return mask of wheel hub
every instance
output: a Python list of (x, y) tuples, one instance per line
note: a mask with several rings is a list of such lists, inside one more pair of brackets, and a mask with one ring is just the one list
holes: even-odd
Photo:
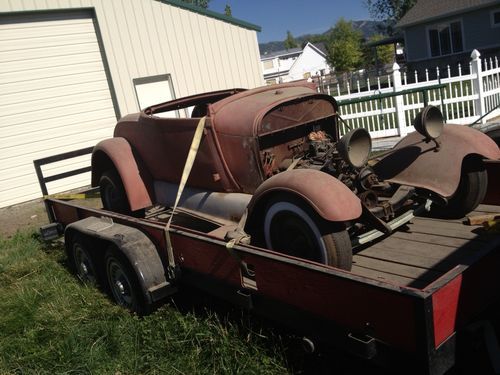
[(115, 283), (115, 285), (117, 289), (117, 290), (121, 295), (125, 295), (125, 288), (123, 284), (120, 280), (117, 280)]

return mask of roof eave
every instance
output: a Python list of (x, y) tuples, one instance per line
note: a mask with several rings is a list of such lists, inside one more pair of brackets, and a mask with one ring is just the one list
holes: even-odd
[(400, 29), (421, 24), (425, 24), (431, 22), (444, 18), (451, 17), (471, 11), (498, 5), (498, 2), (492, 2), (484, 4), (477, 5), (470, 7), (458, 10), (427, 18), (424, 20), (412, 22), (401, 24), (401, 21), (396, 24), (396, 29)]
[(160, 2), (191, 11), (196, 13), (220, 20), (237, 26), (252, 30), (259, 32), (262, 30), (260, 26), (239, 19), (206, 9), (184, 2), (180, 0), (159, 0)]

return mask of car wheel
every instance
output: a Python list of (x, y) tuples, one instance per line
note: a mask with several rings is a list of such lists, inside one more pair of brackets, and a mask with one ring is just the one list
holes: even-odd
[(145, 210), (131, 211), (126, 193), (121, 179), (116, 170), (113, 169), (103, 172), (99, 181), (101, 199), (104, 209), (122, 214), (140, 217), (144, 216)]
[(76, 276), (83, 282), (92, 285), (97, 285), (97, 270), (94, 264), (92, 256), (88, 249), (86, 243), (79, 237), (77, 237), (72, 240), (71, 254), (70, 254)]
[(463, 217), (475, 209), (483, 200), (487, 192), (488, 180), (487, 172), (480, 161), (472, 159), (466, 159), (463, 164), (459, 185), (455, 193), (448, 201), (447, 206), (437, 206), (433, 208), (432, 212), (435, 216), (458, 219)]
[(352, 249), (349, 235), (343, 226), (326, 222), (311, 208), (300, 200), (290, 199), (274, 199), (269, 204), (265, 213), (264, 222), (264, 240), (267, 248), (289, 255), (304, 259), (310, 260), (348, 270), (352, 268)]
[(149, 307), (144, 301), (137, 277), (124, 255), (121, 254), (115, 247), (111, 246), (107, 251), (105, 255), (106, 276), (110, 294), (114, 301), (119, 305), (133, 312), (135, 312), (141, 315), (149, 312)]

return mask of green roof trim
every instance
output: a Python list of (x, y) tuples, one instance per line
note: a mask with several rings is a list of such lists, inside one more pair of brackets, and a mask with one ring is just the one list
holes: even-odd
[(160, 2), (195, 12), (196, 13), (217, 19), (231, 24), (259, 32), (261, 31), (261, 27), (257, 25), (219, 13), (193, 5), (189, 3), (184, 2), (180, 0), (159, 0)]

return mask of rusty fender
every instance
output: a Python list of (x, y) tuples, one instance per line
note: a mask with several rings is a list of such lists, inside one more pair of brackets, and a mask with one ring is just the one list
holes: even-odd
[(374, 165), (374, 170), (380, 178), (390, 182), (418, 187), (430, 190), (446, 198), (452, 197), (459, 185), (463, 159), (469, 155), (478, 155), (483, 158), (495, 160), (500, 159), (500, 150), (493, 140), (481, 132), (463, 125), (445, 125), (441, 136), (437, 139), (440, 144), (439, 151), (433, 141), (426, 142), (423, 136), (416, 132), (410, 134), (400, 141), (387, 156)]
[(298, 169), (282, 172), (264, 181), (256, 190), (248, 206), (249, 217), (252, 218), (254, 209), (262, 208), (262, 203), (265, 203), (274, 193), (281, 192), (287, 193), (301, 198), (313, 208), (321, 217), (328, 221), (347, 221), (355, 219), (361, 215), (362, 211), (361, 203), (358, 197), (348, 188), (344, 184), (334, 177), (326, 173), (310, 169)]
[(125, 138), (118, 137), (100, 141), (95, 147), (92, 154), (92, 187), (99, 186), (99, 180), (103, 172), (115, 168), (121, 178), (128, 200), (131, 210), (134, 211), (151, 206), (154, 197), (152, 181), (150, 174), (134, 154), (130, 145)]

